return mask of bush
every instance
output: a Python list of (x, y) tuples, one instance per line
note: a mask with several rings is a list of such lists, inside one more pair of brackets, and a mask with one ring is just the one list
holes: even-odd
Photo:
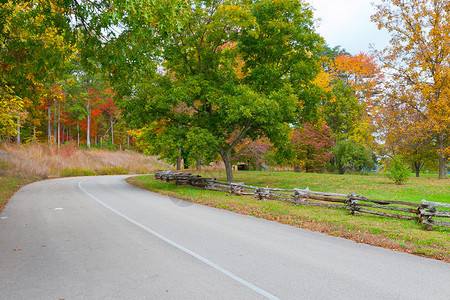
[(97, 172), (100, 175), (121, 175), (128, 174), (130, 173), (126, 170), (120, 167), (110, 167), (108, 168), (102, 169)]
[(400, 156), (396, 156), (391, 160), (390, 165), (390, 171), (387, 175), (387, 177), (395, 182), (395, 184), (400, 185), (407, 180), (410, 175), (410, 171), (409, 169), (404, 162), (402, 157)]
[(62, 171), (61, 176), (65, 177), (78, 176), (92, 176), (97, 175), (94, 171), (90, 170), (74, 168), (70, 169), (67, 169)]
[(331, 161), (329, 166), (329, 170), (335, 173), (342, 174), (346, 173), (350, 174), (353, 172), (366, 172), (375, 169), (376, 161), (371, 150), (366, 148), (362, 145), (352, 140), (341, 140), (336, 143), (336, 145), (332, 148), (333, 158)]

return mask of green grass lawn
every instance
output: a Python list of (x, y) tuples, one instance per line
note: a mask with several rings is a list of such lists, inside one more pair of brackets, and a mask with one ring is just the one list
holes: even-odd
[[(235, 181), (253, 185), (274, 187), (281, 188), (298, 188), (303, 189), (307, 187), (311, 190), (323, 192), (348, 193), (353, 192), (371, 199), (384, 200), (392, 200), (412, 202), (418, 202), (423, 199), (431, 201), (450, 203), (450, 180), (439, 180), (436, 175), (428, 175), (418, 178), (412, 177), (405, 183), (401, 185), (396, 185), (390, 180), (380, 173), (374, 173), (367, 175), (344, 175), (305, 173), (283, 172), (271, 172), (241, 171), (234, 173)], [(212, 172), (203, 174), (203, 177), (216, 177), (217, 179), (226, 181), (226, 177), (224, 172)]]
[[(450, 228), (435, 227), (433, 231), (426, 231), (422, 225), (414, 221), (400, 220), (370, 215), (351, 216), (345, 209), (334, 209), (317, 207), (295, 206), (279, 201), (259, 201), (250, 196), (239, 196), (229, 195), (223, 192), (209, 191), (154, 180), (153, 176), (140, 176), (127, 179), (130, 183), (153, 191), (205, 205), (263, 218), (350, 239), (361, 242), (397, 250), (444, 260), (450, 262)], [(235, 172), (235, 181), (242, 181), (247, 184), (283, 188), (309, 188), (316, 191), (346, 193), (354, 192), (370, 198), (385, 200), (397, 200), (415, 202), (425, 199), (429, 201), (450, 202), (449, 195), (450, 181), (428, 177), (416, 179), (412, 177), (405, 185), (397, 186), (379, 174), (372, 174), (368, 176), (354, 175), (311, 174), (287, 172)], [(200, 174), (204, 177), (215, 177), (220, 180), (224, 180), (226, 175), (222, 172), (209, 172)]]

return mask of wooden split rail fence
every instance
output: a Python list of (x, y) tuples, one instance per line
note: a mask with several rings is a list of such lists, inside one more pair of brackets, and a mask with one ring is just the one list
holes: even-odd
[(347, 209), (352, 215), (358, 215), (361, 213), (371, 214), (400, 219), (414, 220), (424, 225), (427, 230), (432, 230), (433, 226), (450, 227), (450, 222), (446, 221), (450, 216), (450, 204), (421, 200), (420, 204), (411, 202), (376, 200), (367, 198), (353, 193), (349, 194), (328, 193), (313, 191), (307, 189), (284, 189), (250, 186), (243, 183), (232, 183), (219, 181), (214, 178), (204, 178), (199, 175), (193, 175), (190, 173), (175, 173), (171, 170), (155, 171), (155, 179), (170, 182), (174, 182), (179, 185), (188, 185), (205, 189), (210, 190), (222, 191), (237, 195), (251, 195), (260, 200), (277, 200), (289, 202), (296, 205), (327, 207), (343, 209)]

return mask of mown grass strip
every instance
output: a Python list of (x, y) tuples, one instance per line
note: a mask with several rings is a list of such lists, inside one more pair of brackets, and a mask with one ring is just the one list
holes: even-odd
[(0, 177), (0, 213), (1, 213), (8, 202), (13, 195), (18, 190), (23, 186), (37, 180), (36, 178), (26, 178), (6, 177)]
[[(392, 219), (371, 215), (352, 216), (345, 209), (333, 209), (317, 207), (296, 206), (280, 201), (259, 201), (250, 196), (237, 196), (229, 195), (223, 192), (210, 191), (184, 186), (178, 186), (173, 183), (156, 181), (152, 176), (131, 177), (127, 181), (136, 186), (173, 197), (201, 204), (275, 221), (354, 240), (360, 242), (433, 258), (450, 262), (450, 229), (436, 227), (432, 232), (424, 230), (423, 226), (413, 221)], [(260, 175), (265, 172), (255, 172), (251, 174), (242, 172), (237, 175), (238, 180), (247, 179), (246, 183), (266, 185), (270, 181), (274, 187), (291, 188), (293, 186), (285, 186), (287, 180), (293, 180), (289, 177), (281, 175), (281, 180), (276, 176), (262, 178)], [(220, 174), (209, 174), (204, 177), (219, 177)], [(330, 179), (338, 175), (326, 175), (325, 180)], [(354, 176), (354, 182), (358, 183), (358, 178), (363, 176)], [(345, 190), (340, 190), (335, 192), (347, 192), (349, 187)], [(300, 176), (290, 173), (291, 177)], [(325, 191), (319, 187), (315, 190)], [(320, 179), (314, 178), (317, 182)], [(253, 183), (250, 179), (256, 180)]]

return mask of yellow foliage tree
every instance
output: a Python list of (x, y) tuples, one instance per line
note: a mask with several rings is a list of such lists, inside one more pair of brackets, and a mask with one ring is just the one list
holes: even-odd
[(408, 1), (392, 0), (387, 0), (376, 6), (378, 12), (372, 16), (372, 20), (377, 23), (379, 28), (386, 28), (391, 34), (390, 46), (379, 52), (378, 56), (382, 61), (385, 69), (392, 71), (386, 86), (384, 97), (385, 106), (394, 106), (412, 113), (408, 114), (414, 122), (406, 121), (402, 122), (409, 127), (413, 126), (429, 136), (436, 141), (439, 160), (439, 178), (446, 178), (446, 163), (450, 153), (450, 148), (448, 136), (450, 125), (450, 2), (446, 0), (412, 0)]
[(0, 86), (0, 136), (5, 137), (13, 136), (18, 133), (16, 129), (18, 125), (16, 122), (18, 115), (23, 109), (24, 101), (13, 93), (12, 89), (6, 85)]
[[(0, 99), (2, 107), (6, 107), (0, 112), (2, 116), (2, 136), (8, 137), (17, 134), (16, 139), (20, 144), (20, 127), (26, 122), (36, 125), (42, 117), (40, 109), (42, 102), (42, 96), (46, 91), (48, 83), (56, 82), (64, 70), (64, 64), (77, 52), (69, 39), (70, 30), (65, 22), (64, 9), (54, 1), (45, 1), (31, 0), (29, 1), (9, 1), (0, 3), (0, 49)], [(7, 111), (15, 113), (6, 116)], [(12, 125), (15, 129), (11, 130)]]
[(323, 91), (323, 101), (322, 110), (323, 118), (328, 121), (329, 125), (337, 135), (338, 138), (342, 138), (342, 132), (335, 127), (332, 123), (337, 121), (347, 125), (345, 131), (344, 138), (350, 138), (356, 142), (363, 145), (368, 148), (373, 148), (374, 140), (372, 133), (374, 131), (373, 118), (376, 104), (374, 100), (380, 83), (383, 79), (383, 75), (375, 60), (374, 56), (363, 53), (354, 56), (344, 53), (339, 54), (332, 58), (327, 57), (323, 57), (323, 66), (321, 71), (313, 82), (318, 87)]

